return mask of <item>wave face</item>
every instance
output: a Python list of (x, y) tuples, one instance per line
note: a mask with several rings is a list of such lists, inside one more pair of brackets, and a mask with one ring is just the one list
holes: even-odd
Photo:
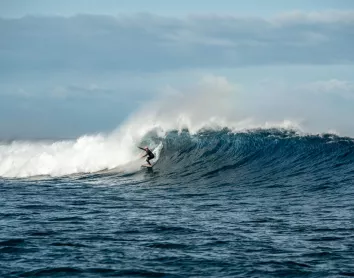
[(338, 184), (344, 181), (354, 180), (354, 139), (329, 134), (321, 135), (300, 135), (294, 131), (275, 129), (262, 130), (240, 133), (233, 133), (227, 129), (220, 131), (205, 131), (192, 135), (186, 131), (180, 133), (171, 131), (164, 140), (164, 146), (159, 164), (159, 168), (167, 175), (199, 179), (200, 178), (226, 181), (235, 180), (241, 184), (268, 183), (280, 182), (288, 184), (296, 182), (305, 186), (311, 181), (325, 181), (329, 184)]

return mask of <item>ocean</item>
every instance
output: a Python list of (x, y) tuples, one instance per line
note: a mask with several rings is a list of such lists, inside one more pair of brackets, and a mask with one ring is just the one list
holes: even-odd
[[(162, 134), (157, 130), (142, 131), (135, 135), (125, 129), (111, 135), (87, 135), (74, 140), (61, 140), (9, 141), (0, 143), (0, 277), (345, 277), (354, 276), (354, 139), (332, 134), (307, 134), (285, 128), (270, 128), (241, 130), (204, 128), (196, 132), (172, 129)], [(141, 168), (141, 153), (137, 147), (146, 145), (154, 149), (157, 158), (152, 169)]]

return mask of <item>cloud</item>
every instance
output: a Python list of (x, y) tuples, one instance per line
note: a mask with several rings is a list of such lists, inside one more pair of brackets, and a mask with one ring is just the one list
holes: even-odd
[(98, 98), (108, 97), (113, 95), (116, 94), (116, 91), (112, 89), (101, 87), (95, 83), (91, 83), (86, 86), (75, 85), (59, 86), (54, 87), (50, 92), (49, 96), (51, 96), (59, 98), (81, 98), (79, 99), (93, 98), (100, 97)]
[(305, 24), (318, 24), (316, 23), (329, 24), (337, 23), (346, 24), (353, 24), (354, 20), (353, 11), (332, 11), (312, 12), (306, 13), (299, 11), (293, 11), (289, 12), (276, 16), (272, 21), (276, 24), (283, 25), (287, 25), (294, 24), (292, 25)]
[(313, 82), (308, 84), (308, 88), (313, 90), (316, 91), (325, 92), (338, 91), (353, 91), (354, 89), (354, 83), (349, 81), (334, 79), (329, 79), (331, 80)]
[(303, 90), (317, 94), (321, 94), (336, 95), (340, 96), (344, 98), (348, 98), (353, 99), (354, 97), (354, 82), (350, 81), (335, 79), (331, 79), (329, 80), (324, 80), (316, 81), (300, 85), (299, 89)]
[(306, 13), (301, 12), (287, 13), (271, 18), (206, 15), (196, 15), (183, 18), (165, 17), (148, 14), (142, 14), (127, 16), (122, 15), (118, 16), (78, 15), (70, 17), (40, 17), (28, 16), (18, 19), (0, 19), (0, 71), (4, 72), (56, 70), (103, 71), (159, 71), (188, 68), (212, 68), (235, 67), (254, 65), (300, 64), (353, 64), (354, 60), (352, 29), (354, 29), (354, 11)]

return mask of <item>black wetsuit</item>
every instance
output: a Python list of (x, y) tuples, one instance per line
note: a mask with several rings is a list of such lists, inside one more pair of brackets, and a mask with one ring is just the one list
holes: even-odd
[(145, 151), (146, 153), (147, 158), (146, 160), (149, 165), (151, 165), (150, 160), (154, 158), (155, 158), (155, 156), (150, 149), (145, 150), (145, 149), (138, 147), (141, 149)]

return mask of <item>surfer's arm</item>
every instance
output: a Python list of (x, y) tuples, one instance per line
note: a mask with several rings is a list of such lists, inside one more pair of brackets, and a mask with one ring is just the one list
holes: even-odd
[[(146, 152), (147, 151), (143, 148), (139, 147), (138, 148)], [(140, 157), (143, 158), (147, 156), (149, 154), (145, 153), (147, 154), (144, 155)]]

